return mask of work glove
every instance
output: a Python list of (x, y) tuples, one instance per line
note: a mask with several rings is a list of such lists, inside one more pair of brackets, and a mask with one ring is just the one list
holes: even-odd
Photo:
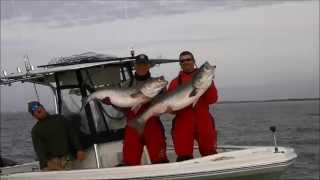
[(105, 97), (107, 98), (102, 99), (102, 102), (107, 105), (112, 105), (111, 101), (109, 97)]

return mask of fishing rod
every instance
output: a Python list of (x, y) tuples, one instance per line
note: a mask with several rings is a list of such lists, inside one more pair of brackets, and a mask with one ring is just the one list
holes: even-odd
[[(54, 67), (71, 65), (91, 63), (106, 62), (118, 61), (121, 62), (125, 60), (135, 60), (136, 58), (136, 56), (130, 57), (111, 58), (106, 58), (88, 57), (82, 57), (77, 59), (73, 59), (73, 61), (71, 62), (64, 62), (52, 64), (42, 65), (36, 67), (40, 68), (43, 68)], [(152, 65), (165, 63), (178, 62), (180, 61), (176, 59), (150, 59), (151, 66)], [(72, 60), (71, 57), (70, 60)], [(67, 60), (66, 58), (65, 60)]]
[(69, 59), (74, 61), (70, 62), (64, 62), (52, 64), (42, 65), (36, 67), (42, 68), (51, 67), (64, 66), (68, 65), (83, 64), (90, 63), (105, 62), (116, 61), (131, 60), (135, 58), (136, 57), (130, 57), (112, 58), (107, 58), (89, 57), (80, 57), (76, 59), (70, 58), (66, 58), (63, 60), (67, 60)]

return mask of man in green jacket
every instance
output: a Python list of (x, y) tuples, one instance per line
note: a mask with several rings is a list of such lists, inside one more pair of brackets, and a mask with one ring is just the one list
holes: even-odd
[(68, 156), (70, 152), (70, 145), (77, 151), (76, 156), (77, 160), (81, 161), (85, 159), (85, 154), (81, 147), (79, 139), (74, 129), (66, 124), (66, 119), (59, 115), (50, 115), (40, 103), (36, 101), (28, 102), (28, 109), (30, 113), (34, 116), (37, 122), (32, 129), (32, 138), (34, 149), (40, 162), (40, 168), (43, 170), (63, 170), (68, 169)]

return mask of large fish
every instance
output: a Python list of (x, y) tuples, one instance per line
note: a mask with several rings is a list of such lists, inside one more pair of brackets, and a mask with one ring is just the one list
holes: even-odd
[(208, 62), (205, 62), (196, 73), (193, 78), (189, 83), (180, 86), (174, 91), (168, 92), (164, 94), (158, 96), (152, 100), (149, 108), (143, 113), (135, 119), (131, 120), (128, 125), (136, 129), (140, 133), (142, 133), (144, 129), (146, 123), (150, 117), (159, 115), (164, 113), (169, 112), (180, 110), (192, 104), (195, 105), (200, 97), (210, 86), (214, 77), (215, 66), (211, 66)]
[(153, 78), (140, 85), (127, 88), (115, 87), (106, 88), (95, 92), (90, 95), (86, 100), (84, 104), (85, 105), (91, 101), (94, 100), (98, 100), (102, 101), (107, 97), (111, 104), (117, 107), (124, 108), (130, 108), (133, 110), (137, 111), (141, 105), (149, 101), (155, 96), (161, 92), (161, 90), (165, 88), (168, 83), (169, 82), (165, 80), (163, 76)]

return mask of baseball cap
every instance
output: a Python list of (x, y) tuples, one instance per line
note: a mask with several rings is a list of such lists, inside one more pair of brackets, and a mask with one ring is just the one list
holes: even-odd
[(32, 101), (28, 103), (28, 111), (32, 114), (40, 107), (44, 108), (42, 107), (44, 106), (37, 101)]
[(147, 55), (144, 54), (140, 54), (136, 56), (136, 60), (135, 63), (138, 64), (149, 64), (149, 60)]

